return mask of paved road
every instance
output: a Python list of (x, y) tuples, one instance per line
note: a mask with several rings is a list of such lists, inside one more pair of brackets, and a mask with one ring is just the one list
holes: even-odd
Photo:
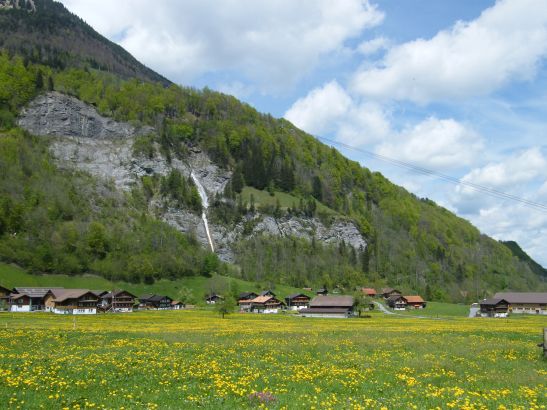
[(374, 303), (383, 313), (388, 314), (394, 315), (395, 313), (386, 308), (382, 303), (375, 301), (374, 302)]
[(406, 315), (395, 312), (385, 307), (382, 303), (374, 301), (374, 303), (384, 314), (400, 316), (400, 317), (411, 318), (425, 319), (442, 320), (452, 320), (449, 318), (436, 317), (426, 316), (422, 316)]

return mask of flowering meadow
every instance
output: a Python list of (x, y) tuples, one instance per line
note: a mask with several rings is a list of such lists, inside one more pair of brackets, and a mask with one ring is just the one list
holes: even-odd
[(50, 314), (0, 314), (0, 407), (11, 409), (185, 409), (191, 408), (356, 409), (544, 409), (547, 402), (547, 363), (538, 347), (547, 318), (524, 317), (505, 319), (469, 319), (459, 318), (440, 320), (376, 315), (361, 319), (308, 319), (286, 315), (233, 314), (222, 320), (211, 311), (167, 311), (81, 317), (58, 316)]

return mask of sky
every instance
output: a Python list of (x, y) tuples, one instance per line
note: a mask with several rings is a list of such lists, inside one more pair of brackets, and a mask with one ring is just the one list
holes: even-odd
[(369, 152), (431, 170), (471, 184), (477, 184), (536, 203), (547, 204), (547, 5), (544, 0), (240, 0), (115, 0), (62, 0), (65, 6), (111, 40), (120, 44), (146, 65), (178, 84), (209, 88), (231, 94), (266, 113), (286, 118), (307, 132), (359, 149), (339, 149), (347, 156), (374, 171), (378, 171), (420, 197), (428, 197), (476, 225), (483, 232), (499, 240), (515, 240), (537, 261), (547, 267), (547, 213), (516, 201), (489, 196), (462, 184), (447, 183), (444, 179), (395, 166), (363, 152)]

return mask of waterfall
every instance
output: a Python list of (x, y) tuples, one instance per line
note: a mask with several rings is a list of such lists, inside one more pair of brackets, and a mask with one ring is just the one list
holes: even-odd
[(201, 199), (203, 209), (202, 212), (202, 219), (204, 224), (205, 230), (210, 247), (212, 252), (214, 252), (214, 247), (212, 239), (210, 234), (208, 222), (207, 217), (207, 210), (209, 205), (208, 198), (206, 192), (204, 188), (198, 179), (192, 171), (191, 171), (190, 175), (197, 188), (199, 195)]

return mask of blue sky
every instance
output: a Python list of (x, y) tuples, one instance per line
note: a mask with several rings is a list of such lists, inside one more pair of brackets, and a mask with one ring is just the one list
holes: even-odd
[[(288, 119), (306, 131), (385, 156), (437, 171), (468, 182), (485, 186), (535, 202), (547, 204), (547, 8), (544, 0), (404, 0), (261, 0), (159, 0), (152, 2), (141, 0), (63, 0), (64, 4), (104, 35), (120, 44), (144, 63), (177, 83), (199, 87), (207, 86), (236, 96), (264, 112)], [(517, 202), (490, 197), (476, 192), (463, 185), (455, 185), (398, 168), (353, 151), (342, 151), (348, 156), (377, 171), (421, 197), (428, 197), (474, 223), (485, 233), (502, 240), (516, 240), (540, 263), (547, 266), (547, 212), (536, 211)]]

